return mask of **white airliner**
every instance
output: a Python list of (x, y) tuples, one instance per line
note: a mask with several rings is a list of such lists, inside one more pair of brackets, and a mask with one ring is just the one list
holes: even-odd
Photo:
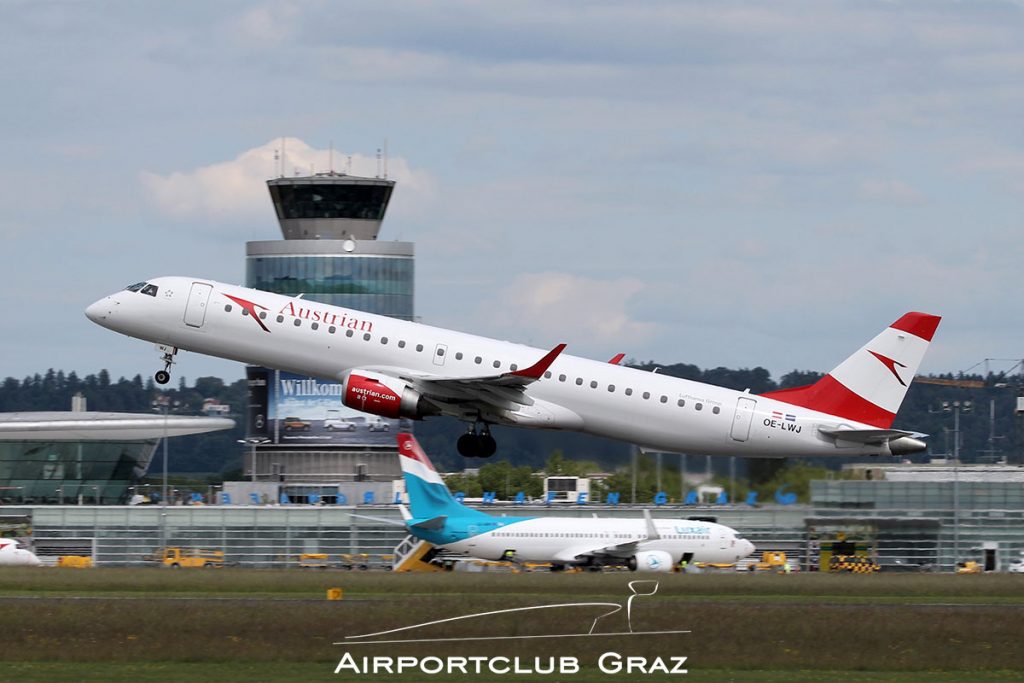
[(7, 538), (0, 538), (0, 566), (40, 566), (41, 562), (37, 556), (29, 550), (18, 547), (19, 543), (16, 540)]
[(635, 571), (669, 572), (682, 561), (733, 564), (755, 552), (753, 544), (728, 527), (713, 522), (675, 519), (652, 519), (645, 509), (643, 519), (551, 517), (496, 517), (460, 504), (455, 499), (412, 434), (402, 433), (398, 435), (399, 454), (411, 511), (402, 510), (406, 526), (411, 534), (440, 548), (447, 554), (490, 560), (513, 560), (519, 562), (549, 562), (556, 566), (575, 565), (583, 566), (624, 565)]
[(656, 451), (755, 457), (893, 455), (924, 450), (919, 434), (890, 428), (941, 318), (923, 313), (907, 313), (813, 385), (756, 395), (619, 366), (622, 354), (604, 363), (563, 354), (565, 343), (548, 351), (315, 302), (197, 278), (163, 277), (133, 285), (89, 305), (85, 314), (96, 323), (129, 336), (156, 343), (163, 353), (164, 369), (156, 373), (156, 382), (167, 383), (176, 352), (181, 349), (342, 382), (342, 403), (352, 408), (387, 418), (451, 415), (472, 425), (457, 447), (464, 456), (489, 457), (497, 448), (488, 426), (492, 424), (579, 431), (625, 441)]

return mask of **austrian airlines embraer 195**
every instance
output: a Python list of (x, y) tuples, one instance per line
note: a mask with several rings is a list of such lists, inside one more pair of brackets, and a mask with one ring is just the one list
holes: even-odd
[(734, 563), (754, 553), (754, 545), (727, 526), (705, 521), (670, 519), (653, 519), (645, 509), (643, 519), (552, 517), (497, 517), (462, 505), (452, 495), (412, 434), (397, 434), (401, 465), (411, 510), (401, 509), (409, 533), (451, 554), (488, 560), (514, 560), (518, 562), (549, 562), (557, 566), (574, 565), (597, 567), (604, 565), (624, 565), (634, 571), (669, 572), (680, 562)]
[(157, 383), (167, 383), (176, 352), (181, 349), (342, 382), (342, 402), (351, 408), (387, 418), (451, 415), (472, 425), (457, 443), (463, 456), (489, 457), (497, 449), (489, 424), (579, 431), (634, 443), (649, 450), (752, 457), (894, 455), (924, 450), (919, 434), (890, 428), (941, 318), (923, 313), (907, 313), (813, 385), (756, 395), (619, 366), (620, 355), (605, 363), (563, 354), (565, 343), (549, 351), (203, 279), (163, 277), (130, 286), (87, 307), (86, 314), (93, 322), (126, 335), (156, 343), (163, 353), (164, 369), (156, 374)]

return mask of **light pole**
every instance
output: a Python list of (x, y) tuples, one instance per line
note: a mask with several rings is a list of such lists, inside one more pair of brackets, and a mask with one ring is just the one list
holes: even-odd
[(961, 412), (971, 412), (972, 406), (971, 401), (954, 401), (952, 402), (943, 402), (943, 412), (952, 412), (954, 416), (953, 467), (954, 476), (953, 499), (954, 553), (954, 571), (959, 558), (960, 553), (959, 546), (959, 486), (960, 416)]
[(164, 394), (160, 394), (153, 402), (153, 410), (164, 416), (164, 469), (163, 478), (160, 488), (160, 501), (161, 505), (167, 505), (167, 448), (168, 416), (172, 410), (177, 410), (178, 406), (178, 401), (171, 403), (171, 399)]

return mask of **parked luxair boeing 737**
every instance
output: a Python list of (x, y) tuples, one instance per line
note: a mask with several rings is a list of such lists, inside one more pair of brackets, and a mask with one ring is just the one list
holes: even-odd
[(42, 561), (32, 552), (26, 549), (18, 547), (19, 543), (15, 540), (6, 538), (0, 538), (0, 566), (40, 566)]
[(562, 354), (566, 344), (545, 350), (193, 277), (163, 277), (132, 285), (89, 306), (85, 314), (96, 323), (126, 335), (156, 343), (163, 353), (164, 369), (155, 374), (158, 383), (167, 383), (176, 352), (181, 349), (342, 382), (342, 403), (354, 409), (388, 418), (451, 415), (471, 424), (470, 431), (457, 441), (463, 456), (489, 457), (497, 449), (489, 424), (579, 431), (632, 443), (656, 451), (756, 457), (894, 455), (924, 450), (919, 434), (890, 428), (941, 318), (930, 314), (907, 313), (813, 385), (756, 395), (619, 366), (620, 355), (605, 363)]
[(754, 545), (729, 527), (705, 521), (669, 519), (652, 519), (645, 509), (643, 519), (550, 517), (498, 517), (464, 506), (455, 500), (412, 434), (402, 433), (397, 435), (401, 465), (411, 510), (401, 509), (407, 528), (412, 535), (440, 548), (447, 554), (490, 560), (513, 560), (519, 562), (549, 562), (555, 565), (582, 565), (596, 567), (606, 564), (625, 565), (635, 571), (669, 572), (680, 562), (734, 563), (755, 552)]

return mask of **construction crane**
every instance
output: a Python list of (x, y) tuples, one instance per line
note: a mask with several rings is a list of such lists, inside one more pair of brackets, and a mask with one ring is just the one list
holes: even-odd
[(914, 377), (914, 382), (927, 384), (956, 387), (960, 388), (977, 389), (985, 388), (987, 385), (983, 380), (967, 379), (951, 379), (918, 375)]

